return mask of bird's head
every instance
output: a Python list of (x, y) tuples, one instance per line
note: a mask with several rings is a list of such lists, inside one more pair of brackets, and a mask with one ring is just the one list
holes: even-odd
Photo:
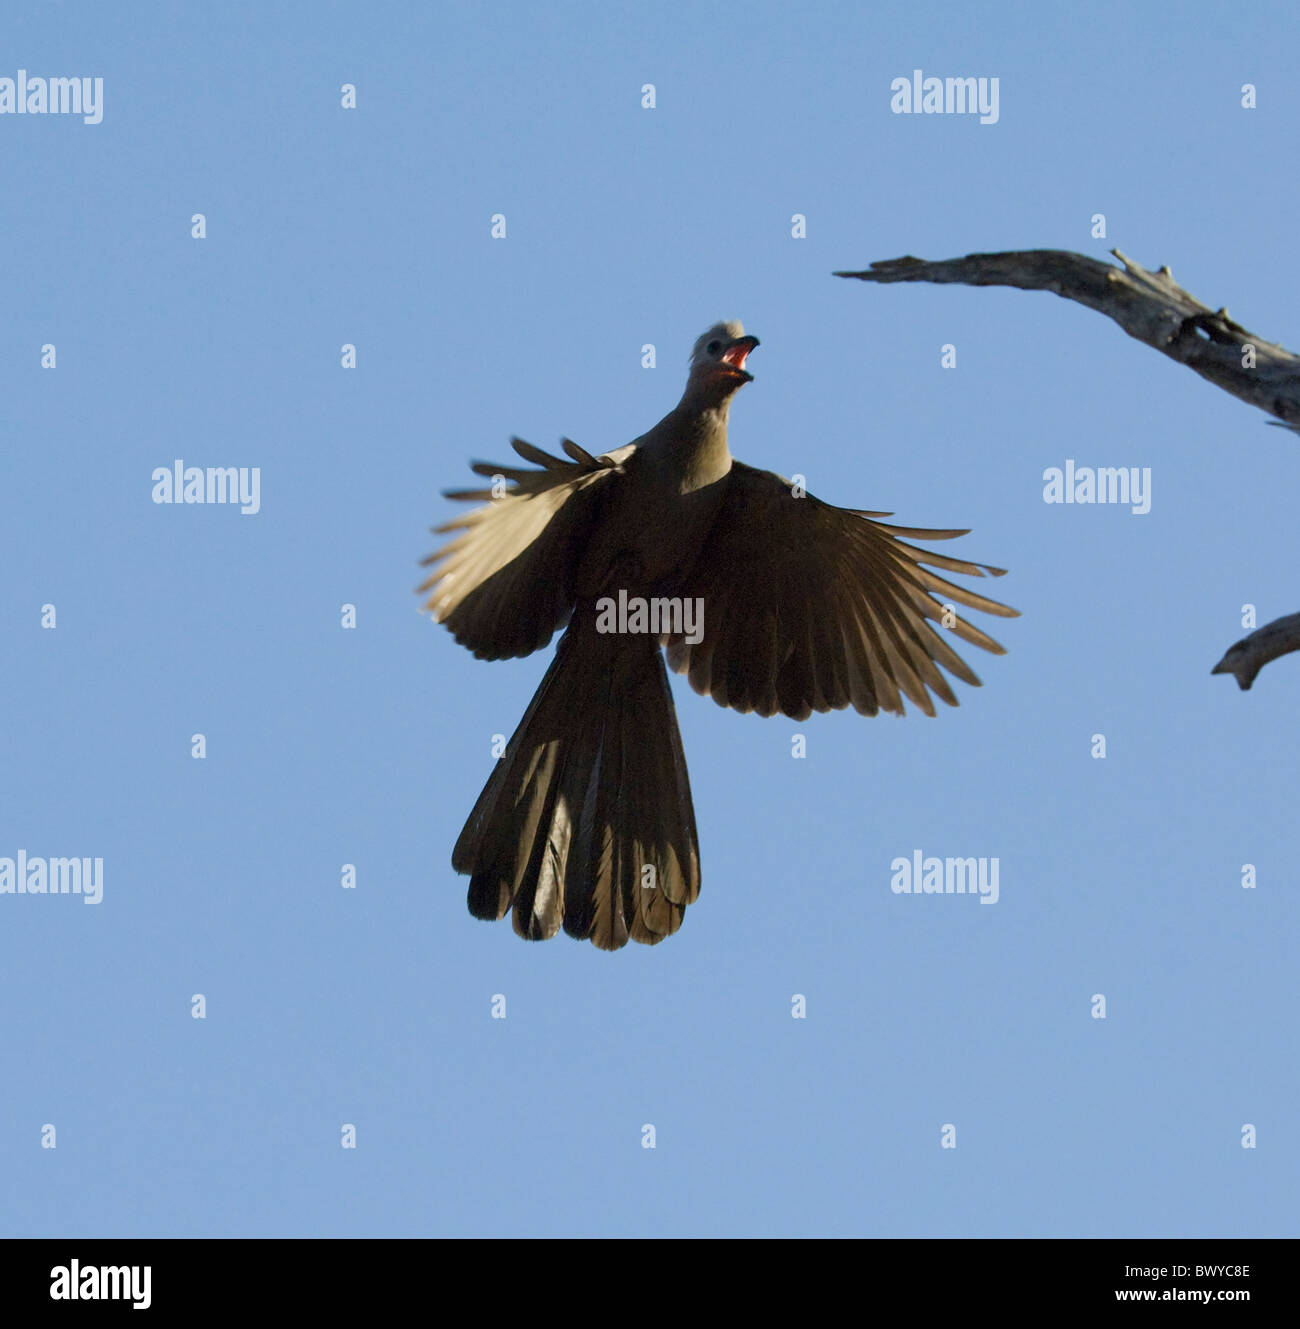
[(697, 400), (708, 399), (719, 403), (726, 400), (740, 386), (752, 380), (752, 376), (745, 368), (746, 357), (760, 344), (757, 337), (745, 335), (741, 321), (730, 321), (716, 324), (698, 338), (691, 356), (687, 395)]

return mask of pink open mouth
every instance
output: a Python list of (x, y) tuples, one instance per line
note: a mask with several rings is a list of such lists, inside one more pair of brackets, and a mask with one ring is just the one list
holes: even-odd
[(721, 357), (721, 361), (742, 372), (746, 372), (745, 365), (748, 356), (758, 343), (756, 339), (746, 338), (728, 348)]

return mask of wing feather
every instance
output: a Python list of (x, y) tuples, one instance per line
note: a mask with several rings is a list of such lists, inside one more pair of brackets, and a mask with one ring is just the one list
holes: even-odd
[(1007, 618), (1018, 612), (931, 570), (978, 577), (1004, 575), (1001, 569), (937, 553), (908, 540), (948, 540), (967, 533), (963, 530), (890, 525), (875, 519), (883, 514), (836, 508), (802, 492), (798, 498), (785, 478), (733, 462), (721, 508), (700, 556), (682, 588), (682, 594), (704, 600), (703, 639), (691, 645), (679, 634), (665, 637), (670, 667), (687, 675), (693, 689), (735, 709), (805, 719), (811, 712), (853, 706), (863, 714), (904, 713), (906, 698), (928, 715), (935, 714), (934, 697), (953, 706), (958, 701), (943, 671), (975, 687), (979, 678), (949, 643), (949, 634), (992, 653), (1004, 653), (997, 641), (953, 612), (953, 604)]
[(481, 476), (505, 478), (510, 487), (501, 495), (485, 489), (450, 491), (447, 496), (460, 501), (487, 501), (434, 529), (454, 537), (422, 561), (433, 570), (417, 591), (428, 596), (424, 607), (480, 658), (495, 659), (522, 656), (545, 645), (570, 616), (575, 598), (575, 581), (582, 552), (598, 519), (604, 487), (619, 474), (632, 446), (596, 458), (567, 439), (563, 446), (573, 461), (560, 459), (516, 437), (511, 440), (515, 452), (540, 470), (475, 461), (471, 469)]

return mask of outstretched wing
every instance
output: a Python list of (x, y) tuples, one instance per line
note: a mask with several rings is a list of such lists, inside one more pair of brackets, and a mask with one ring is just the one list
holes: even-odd
[(582, 550), (594, 523), (602, 488), (636, 449), (630, 445), (595, 458), (566, 438), (562, 445), (572, 461), (567, 462), (517, 438), (511, 441), (515, 452), (541, 469), (474, 462), (473, 472), (490, 479), (502, 475), (511, 487), (498, 497), (489, 489), (447, 491), (446, 497), (463, 501), (488, 500), (483, 506), (434, 529), (435, 534), (460, 533), (421, 562), (436, 569), (417, 591), (431, 593), (425, 607), (480, 659), (521, 657), (547, 644), (554, 632), (567, 621), (574, 601), (574, 581)]
[(680, 633), (663, 637), (672, 668), (687, 675), (694, 690), (738, 711), (806, 719), (809, 713), (852, 706), (862, 714), (904, 713), (904, 695), (930, 716), (935, 713), (931, 692), (953, 707), (958, 702), (939, 667), (972, 686), (981, 682), (946, 640), (947, 632), (995, 654), (1005, 653), (998, 642), (954, 614), (950, 602), (1001, 616), (1017, 616), (1018, 611), (943, 579), (931, 567), (973, 576), (1002, 575), (1003, 570), (956, 559), (908, 544), (903, 537), (941, 541), (967, 532), (894, 527), (872, 518), (890, 515), (839, 509), (808, 494), (796, 497), (790, 480), (734, 461), (720, 510), (701, 554), (679, 593), (703, 601), (702, 639), (692, 645)]

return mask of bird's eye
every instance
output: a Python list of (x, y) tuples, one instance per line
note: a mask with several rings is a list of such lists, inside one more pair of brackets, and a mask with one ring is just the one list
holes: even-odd
[(709, 343), (706, 348), (707, 353), (711, 354), (716, 354), (721, 348), (721, 341), (715, 340)]

